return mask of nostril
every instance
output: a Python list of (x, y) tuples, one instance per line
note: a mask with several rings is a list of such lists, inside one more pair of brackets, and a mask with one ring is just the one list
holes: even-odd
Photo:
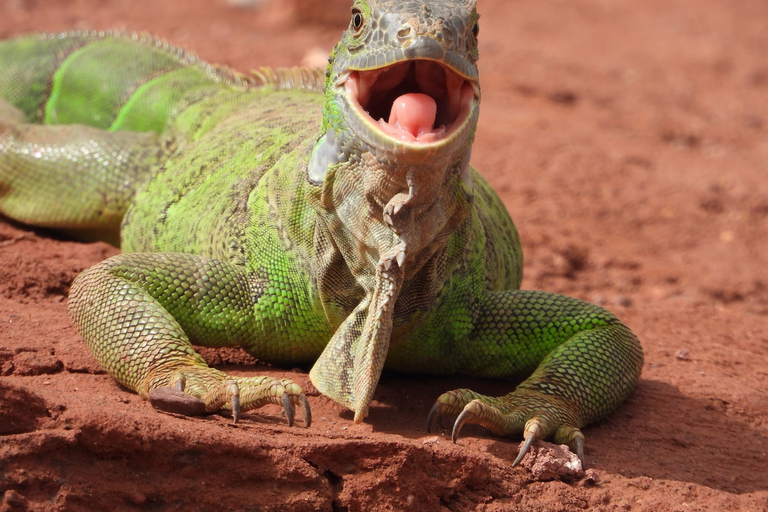
[(412, 28), (409, 26), (405, 26), (399, 30), (397, 34), (398, 38), (402, 39), (406, 39), (410, 37), (412, 32)]

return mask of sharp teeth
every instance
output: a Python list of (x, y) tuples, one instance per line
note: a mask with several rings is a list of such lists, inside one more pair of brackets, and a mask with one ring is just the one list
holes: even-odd
[(349, 71), (342, 73), (339, 77), (334, 83), (334, 87), (341, 87), (345, 85), (351, 74), (351, 73), (352, 72)]
[[(388, 137), (414, 143), (428, 144), (445, 138), (447, 133), (454, 133), (459, 119), (466, 119), (471, 107), (480, 97), (480, 89), (477, 83), (464, 77), (440, 63), (420, 60), (402, 62), (385, 68), (369, 70), (350, 70), (343, 73), (334, 81), (335, 87), (345, 87), (345, 95), (350, 105), (357, 108), (363, 119), (374, 125)], [(420, 93), (430, 95), (437, 105), (437, 115), (430, 131), (418, 136), (398, 130), (392, 122), (392, 101), (395, 97), (409, 93)], [(392, 218), (399, 208), (396, 212), (388, 212)]]
[(398, 267), (402, 268), (405, 260), (406, 255), (406, 251), (402, 251), (397, 254), (396, 260), (397, 259)]
[(471, 83), (473, 90), (475, 99), (480, 99), (481, 93), (479, 83), (475, 82)]

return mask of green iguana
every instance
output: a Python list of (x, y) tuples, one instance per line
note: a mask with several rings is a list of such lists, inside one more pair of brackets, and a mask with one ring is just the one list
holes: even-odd
[(192, 346), (239, 346), (260, 360), (291, 365), (315, 361), (309, 377), (320, 392), (354, 411), (355, 423), (364, 420), (382, 369), (436, 375), (459, 374), (525, 380), (505, 397), (487, 397), (463, 388), (439, 396), (428, 418), (458, 414), (453, 431), (454, 441), (465, 423), (481, 424), (499, 435), (522, 433), (526, 441), (516, 464), (535, 439), (552, 436), (584, 457), (581, 427), (610, 413), (630, 394), (641, 371), (643, 353), (635, 335), (605, 309), (575, 299), (538, 291), (521, 291), (522, 257), (516, 229), (498, 197), (469, 164), (479, 111), (478, 18), (475, 0), (354, 0), (349, 27), (331, 54), (327, 71), (264, 68), (247, 75), (206, 64), (191, 55), (150, 37), (93, 32), (18, 38), (0, 44), (0, 213), (24, 223), (57, 229), (85, 240), (104, 239), (120, 245), (123, 252), (82, 273), (72, 285), (68, 311), (86, 343), (109, 374), (159, 407), (189, 413), (231, 409), (234, 416), (267, 403), (281, 403), (291, 424), (295, 406), (302, 407), (309, 426), (309, 405), (300, 387), (291, 381), (262, 377), (237, 378), (208, 367)]

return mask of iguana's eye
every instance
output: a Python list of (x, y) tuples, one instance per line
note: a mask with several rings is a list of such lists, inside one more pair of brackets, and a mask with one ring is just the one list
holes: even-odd
[(364, 18), (362, 12), (356, 9), (352, 9), (352, 16), (350, 28), (355, 32), (358, 33), (362, 30), (364, 22)]
[(475, 38), (477, 38), (479, 33), (479, 23), (476, 22), (473, 26), (472, 28), (472, 32)]

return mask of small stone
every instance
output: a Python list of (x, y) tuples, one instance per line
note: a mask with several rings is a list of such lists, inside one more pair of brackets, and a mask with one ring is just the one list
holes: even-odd
[(22, 510), (27, 510), (27, 500), (23, 495), (12, 489), (8, 489), (4, 494), (0, 503), (0, 509), (9, 511)]
[(579, 482), (579, 486), (586, 487), (591, 487), (599, 485), (603, 482), (599, 474), (595, 469), (590, 468), (584, 472), (584, 476)]
[(676, 359), (683, 361), (690, 361), (690, 351), (687, 349), (682, 349), (682, 348), (677, 350), (675, 354)]
[(582, 478), (585, 474), (578, 456), (570, 451), (566, 445), (557, 445), (540, 440), (524, 457), (520, 465), (530, 471), (534, 479), (538, 481), (565, 480), (573, 480)]
[(134, 490), (129, 494), (128, 498), (132, 504), (137, 506), (141, 506), (145, 504), (147, 499), (146, 495), (138, 491)]
[(13, 362), (9, 360), (10, 361), (5, 361), (0, 364), (0, 376), (8, 376), (13, 374), (14, 372), (14, 367)]

